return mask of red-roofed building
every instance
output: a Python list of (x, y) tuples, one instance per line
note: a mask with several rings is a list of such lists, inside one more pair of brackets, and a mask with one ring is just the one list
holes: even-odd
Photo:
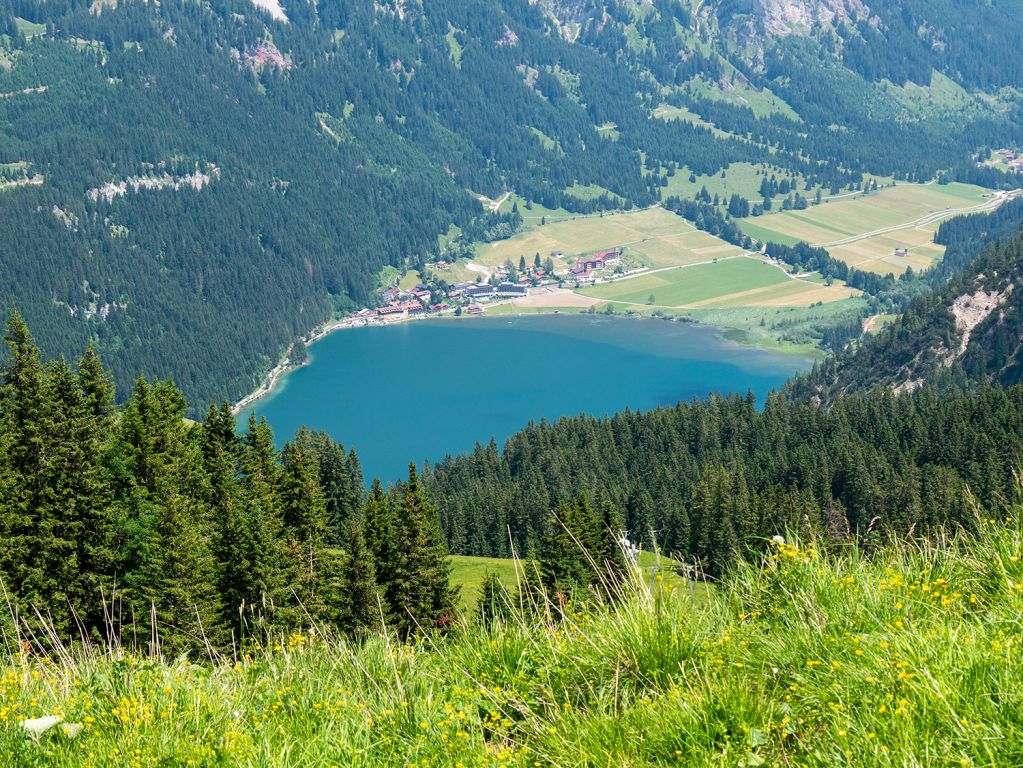
[(422, 314), (423, 310), (423, 305), (418, 301), (412, 301), (403, 303), (393, 302), (386, 306), (377, 309), (378, 316), (405, 316)]
[(622, 257), (622, 251), (619, 247), (611, 250), (599, 252), (592, 256), (578, 258), (576, 265), (570, 270), (572, 274), (579, 275), (586, 275), (592, 272), (600, 270), (613, 265), (621, 263)]

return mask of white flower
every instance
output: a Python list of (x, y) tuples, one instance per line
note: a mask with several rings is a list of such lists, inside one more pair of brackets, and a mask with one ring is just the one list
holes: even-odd
[(79, 723), (65, 723), (60, 726), (63, 732), (67, 738), (72, 739), (76, 737), (83, 729), (83, 725)]
[(776, 535), (772, 537), (772, 541), (779, 546), (785, 543), (784, 537), (780, 535)]
[(61, 716), (51, 715), (38, 718), (22, 720), (20, 724), (22, 728), (35, 738), (37, 738), (44, 734), (55, 726), (62, 722)]

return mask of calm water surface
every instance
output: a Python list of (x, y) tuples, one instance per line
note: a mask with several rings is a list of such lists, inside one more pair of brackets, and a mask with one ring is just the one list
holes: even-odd
[[(409, 461), (437, 460), (469, 450), (493, 436), (500, 442), (532, 420), (580, 414), (606, 415), (628, 408), (644, 410), (714, 392), (753, 392), (760, 398), (797, 371), (809, 368), (810, 360), (745, 348), (721, 338), (714, 329), (684, 323), (581, 315), (540, 316), (426, 320), (385, 327), (345, 330), (332, 334), (310, 348), (310, 363), (289, 375), (273, 394), (255, 403), (251, 410), (266, 416), (281, 443), (303, 425), (323, 430), (359, 453), (367, 478), (378, 477), (388, 482), (404, 475)], [(249, 416), (243, 412), (240, 427)]]

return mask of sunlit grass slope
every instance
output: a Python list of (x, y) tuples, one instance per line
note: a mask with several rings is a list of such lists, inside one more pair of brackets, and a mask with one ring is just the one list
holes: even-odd
[[(0, 674), (0, 757), (8, 766), (758, 766), (1011, 766), (1023, 764), (1021, 617), (1023, 613), (1023, 552), (1017, 523), (986, 523), (974, 542), (952, 537), (941, 546), (910, 545), (878, 551), (868, 558), (850, 550), (831, 558), (806, 545), (765, 545), (762, 563), (742, 569), (717, 588), (692, 595), (682, 582), (669, 589), (653, 578), (657, 596), (640, 587), (617, 608), (569, 606), (564, 620), (463, 628), (411, 647), (374, 639), (359, 647), (299, 634), (235, 661), (150, 661), (122, 652), (91, 652), (46, 658), (24, 653), (7, 656)], [(85, 727), (72, 739), (58, 725), (35, 739), (18, 722), (48, 714)]]

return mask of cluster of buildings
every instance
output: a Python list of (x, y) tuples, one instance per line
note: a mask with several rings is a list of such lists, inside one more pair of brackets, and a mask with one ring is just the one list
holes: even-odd
[(1023, 154), (1021, 154), (1009, 149), (1000, 149), (995, 152), (995, 154), (1001, 157), (1007, 162), (1009, 170), (1014, 171), (1023, 171)]
[[(467, 314), (478, 315), (484, 312), (483, 304), (492, 300), (528, 297), (531, 286), (543, 285), (557, 276), (535, 263), (515, 273), (507, 266), (496, 267), (491, 282), (459, 282), (448, 285), (444, 294), (424, 283), (418, 283), (414, 289), (389, 288), (381, 293), (381, 305), (375, 309), (362, 309), (349, 315), (346, 323), (361, 324), (444, 312), (458, 307)], [(574, 277), (586, 277), (622, 262), (622, 248), (616, 248), (577, 259), (570, 272)], [(443, 271), (451, 267), (449, 262), (438, 260), (429, 266)], [(553, 252), (552, 257), (565, 259), (564, 252)]]
[(495, 286), (489, 283), (459, 283), (452, 286), (448, 292), (448, 297), (453, 299), (458, 298), (473, 300), (488, 300), (498, 298), (513, 298), (527, 296), (529, 292), (529, 285), (524, 283), (504, 281)]
[(498, 284), (461, 282), (449, 286), (446, 297), (436, 295), (426, 284), (419, 284), (411, 291), (394, 288), (388, 289), (381, 294), (381, 305), (375, 309), (362, 309), (349, 315), (349, 320), (356, 322), (371, 322), (410, 317), (417, 317), (432, 313), (440, 313), (451, 309), (455, 305), (461, 306), (469, 314), (482, 314), (484, 310), (481, 303), (497, 299), (524, 297), (529, 294), (529, 284), (520, 282), (504, 281)]
[(575, 266), (570, 269), (570, 272), (577, 277), (584, 277), (589, 275), (594, 272), (600, 271), (608, 267), (617, 265), (622, 262), (622, 252), (621, 248), (614, 248), (614, 249), (599, 252), (591, 256), (582, 257), (578, 258)]
[(350, 315), (354, 319), (366, 319), (370, 317), (410, 317), (422, 315), (430, 311), (437, 312), (449, 308), (445, 302), (431, 303), (434, 299), (433, 293), (427, 285), (419, 283), (414, 290), (409, 291), (396, 288), (387, 289), (381, 296), (382, 305), (374, 310), (364, 309)]

